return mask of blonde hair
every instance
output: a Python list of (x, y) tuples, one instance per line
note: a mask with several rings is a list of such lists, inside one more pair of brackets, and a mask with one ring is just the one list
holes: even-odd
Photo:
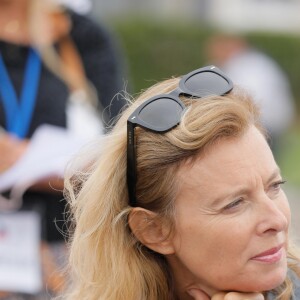
[[(127, 159), (126, 153), (127, 145), (127, 119), (137, 106), (152, 96), (170, 91), (177, 87), (178, 79), (174, 78), (156, 85), (145, 92), (124, 112), (111, 133), (94, 145), (94, 155), (87, 153), (89, 164), (85, 171), (74, 174), (70, 172), (65, 181), (66, 195), (69, 199), (75, 228), (71, 238), (70, 263), (72, 282), (67, 299), (94, 300), (131, 300), (162, 300), (173, 299), (172, 286), (166, 262), (163, 256), (148, 249), (140, 243), (130, 231), (127, 220), (132, 207), (129, 207), (126, 177)], [(173, 228), (174, 197), (176, 197), (177, 178), (176, 173), (179, 167), (184, 161), (192, 159), (219, 139), (242, 135), (251, 124), (261, 130), (258, 111), (249, 96), (235, 87), (232, 92), (225, 96), (211, 96), (204, 99), (192, 99), (182, 98), (187, 108), (179, 125), (167, 133), (159, 134), (137, 127), (135, 133), (137, 144), (137, 195), (138, 206), (154, 211)], [(291, 295), (288, 282), (281, 290), (284, 295)]]

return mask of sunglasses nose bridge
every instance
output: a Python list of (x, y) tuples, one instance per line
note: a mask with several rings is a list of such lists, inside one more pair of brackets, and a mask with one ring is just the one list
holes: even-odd
[(185, 93), (184, 92), (179, 85), (175, 88), (175, 89), (168, 93), (169, 96), (172, 96), (177, 98), (181, 95)]

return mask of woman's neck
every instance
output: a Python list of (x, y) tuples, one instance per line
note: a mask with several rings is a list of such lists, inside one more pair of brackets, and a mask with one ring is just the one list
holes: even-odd
[(0, 0), (0, 39), (9, 42), (19, 44), (28, 44), (28, 39), (27, 18), (29, 6), (29, 0)]
[(190, 300), (194, 299), (186, 292), (190, 289), (194, 288), (202, 290), (204, 294), (206, 293), (210, 295), (214, 294), (216, 291), (213, 289), (206, 283), (195, 276), (180, 260), (176, 255), (169, 255), (167, 258), (168, 263), (172, 277), (174, 288), (174, 292), (179, 300)]

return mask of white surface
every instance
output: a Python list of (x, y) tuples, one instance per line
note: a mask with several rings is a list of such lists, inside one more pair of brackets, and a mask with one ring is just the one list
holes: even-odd
[(40, 219), (37, 213), (33, 212), (18, 212), (20, 213), (6, 214), (0, 214), (0, 290), (36, 294), (42, 289), (42, 279), (40, 259)]
[(72, 9), (78, 13), (81, 14), (85, 14), (91, 11), (92, 5), (90, 1), (88, 0), (53, 0), (53, 1), (63, 5)]
[(88, 140), (81, 136), (80, 137), (71, 133), (64, 129), (58, 127), (47, 125), (42, 125), (35, 133), (26, 152), (20, 160), (7, 171), (0, 175), (0, 193), (12, 188), (11, 195), (14, 198), (21, 197), (23, 192), (34, 183), (41, 179), (53, 176), (63, 177), (65, 168), (68, 162), (72, 157)]

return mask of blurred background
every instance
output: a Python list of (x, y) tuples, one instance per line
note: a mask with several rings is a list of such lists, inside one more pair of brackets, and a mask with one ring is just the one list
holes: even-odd
[[(244, 38), (247, 42), (252, 47), (263, 53), (277, 63), (289, 83), (294, 103), (293, 108), (294, 114), (289, 116), (288, 124), (278, 140), (276, 147), (276, 158), (282, 170), (283, 175), (288, 181), (285, 187), (292, 206), (294, 226), (298, 237), (300, 230), (300, 206), (299, 202), (300, 182), (300, 120), (299, 116), (300, 104), (300, 57), (299, 53), (300, 45), (300, 0), (176, 0), (109, 0), (92, 0), (93, 9), (90, 14), (98, 22), (106, 24), (115, 36), (124, 54), (127, 76), (124, 81), (124, 85), (131, 94), (137, 93), (158, 81), (171, 76), (181, 75), (211, 62), (207, 51), (207, 44), (211, 37), (221, 34), (238, 36)], [(279, 113), (277, 119), (286, 118)], [(275, 90), (277, 84), (272, 84)]]
[[(28, 124), (28, 131), (16, 139), (9, 136), (16, 133), (4, 122), (9, 117), (0, 105), (0, 222), (0, 240), (0, 259), (9, 252), (3, 246), (8, 234), (3, 222), (8, 210), (17, 211), (22, 203), (16, 202), (14, 207), (10, 208), (6, 197), (22, 196), (24, 201), (21, 211), (33, 211), (41, 217), (42, 243), (40, 257), (35, 254), (34, 258), (43, 269), (43, 291), (38, 290), (35, 296), (25, 290), (8, 289), (1, 281), (8, 275), (0, 269), (0, 299), (28, 299), (32, 300), (49, 299), (49, 295), (57, 295), (66, 283), (60, 271), (65, 263), (65, 246), (63, 233), (68, 225), (65, 216), (65, 203), (62, 199), (64, 160), (56, 170), (52, 168), (57, 162), (53, 160), (70, 155), (91, 137), (105, 134), (106, 125), (111, 123), (126, 103), (118, 92), (124, 90), (134, 97), (143, 90), (164, 79), (185, 74), (203, 66), (215, 63), (236, 82), (252, 94), (262, 109), (262, 119), (268, 130), (271, 140), (271, 147), (287, 183), (284, 187), (289, 199), (292, 211), (293, 234), (300, 243), (300, 57), (300, 0), (109, 0), (0, 0), (0, 42), (1, 74), (8, 73), (18, 96), (22, 90), (25, 63), (32, 55), (41, 70), (37, 77), (40, 83), (36, 98), (36, 107)], [(26, 154), (32, 152), (38, 130), (44, 130), (41, 151), (41, 160), (32, 162)], [(13, 172), (17, 175), (5, 187), (4, 180), (17, 165), (28, 173)], [(56, 127), (53, 142), (49, 141), (49, 131), (45, 131), (45, 123)], [(38, 166), (44, 166), (45, 173), (31, 177)], [(6, 99), (5, 94), (1, 90), (0, 103)], [(17, 107), (22, 100), (14, 95)], [(58, 148), (63, 152), (52, 154)], [(8, 86), (1, 80), (2, 88)], [(15, 185), (22, 190), (14, 190)], [(11, 224), (15, 224), (14, 219), (10, 219)], [(18, 121), (19, 114), (13, 119)], [(17, 296), (10, 292), (18, 292)]]

